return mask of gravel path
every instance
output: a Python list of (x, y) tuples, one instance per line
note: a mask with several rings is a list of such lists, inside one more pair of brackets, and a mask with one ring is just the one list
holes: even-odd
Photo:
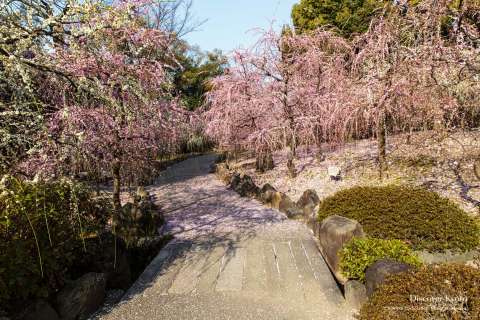
[(115, 308), (108, 314), (99, 318), (105, 320), (164, 319), (352, 319), (352, 311), (346, 307), (342, 296), (315, 244), (315, 240), (309, 230), (301, 223), (289, 220), (278, 211), (266, 208), (256, 201), (240, 197), (217, 180), (209, 171), (215, 159), (215, 155), (206, 155), (181, 162), (166, 170), (156, 183), (148, 189), (165, 212), (167, 221), (166, 231), (175, 235), (175, 239), (164, 248)]

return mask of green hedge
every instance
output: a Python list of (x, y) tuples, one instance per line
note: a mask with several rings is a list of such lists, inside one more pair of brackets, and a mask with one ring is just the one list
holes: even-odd
[(365, 280), (365, 272), (368, 267), (377, 261), (383, 259), (389, 259), (409, 264), (417, 267), (421, 265), (420, 260), (406, 244), (399, 240), (386, 240), (370, 238), (354, 238), (345, 245), (340, 253), (340, 266), (343, 275), (349, 279), (355, 279), (364, 282)]
[(10, 300), (20, 301), (20, 300), (47, 296), (64, 286), (70, 265), (78, 256), (83, 254), (83, 239), (94, 232), (104, 224), (109, 215), (109, 201), (99, 198), (92, 200), (90, 191), (85, 187), (67, 180), (52, 182), (34, 182), (24, 181), (8, 176), (4, 176), (0, 184), (0, 253), (0, 305), (9, 305)]
[(455, 204), (449, 200), (441, 197), (437, 194), (423, 189), (404, 186), (386, 186), (384, 187), (355, 187), (338, 192), (322, 201), (319, 208), (319, 217), (320, 221), (331, 215), (338, 215), (357, 220), (362, 225), (365, 232), (371, 237), (383, 239), (400, 239), (416, 250), (426, 250), (432, 252), (443, 252), (447, 250), (464, 252), (476, 248), (479, 244), (479, 238), (480, 230), (478, 222), (469, 216)]
[[(451, 265), (427, 265), (418, 269), (392, 275), (386, 278), (386, 282), (377, 289), (373, 295), (363, 306), (360, 311), (359, 320), (394, 320), (398, 319), (413, 320), (436, 319), (440, 320), (461, 319), (480, 319), (480, 270), (475, 268), (462, 265), (453, 264)], [(453, 303), (454, 299), (463, 300), (458, 303)], [(459, 308), (464, 311), (454, 311)]]

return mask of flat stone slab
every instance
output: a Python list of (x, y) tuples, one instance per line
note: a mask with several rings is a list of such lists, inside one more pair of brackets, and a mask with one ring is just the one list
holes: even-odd
[(238, 291), (242, 290), (243, 284), (243, 279), (244, 267), (246, 260), (246, 250), (243, 248), (236, 248), (234, 249), (228, 250), (222, 258), (222, 264), (218, 280), (216, 284), (216, 291)]

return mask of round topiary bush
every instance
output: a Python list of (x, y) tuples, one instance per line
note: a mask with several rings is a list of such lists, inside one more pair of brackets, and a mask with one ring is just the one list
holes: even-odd
[(340, 266), (343, 275), (349, 279), (359, 280), (363, 282), (365, 281), (365, 272), (368, 267), (377, 261), (383, 259), (388, 259), (409, 264), (417, 267), (421, 265), (421, 261), (406, 244), (399, 240), (387, 240), (371, 238), (354, 238), (346, 244), (340, 252)]
[(322, 201), (319, 208), (319, 217), (320, 221), (331, 215), (338, 215), (357, 220), (362, 225), (365, 232), (371, 237), (385, 239), (399, 239), (405, 242), (417, 250), (426, 250), (432, 252), (443, 252), (447, 250), (464, 252), (476, 248), (479, 244), (480, 227), (477, 221), (469, 216), (455, 204), (449, 200), (441, 197), (437, 194), (423, 189), (404, 186), (385, 186), (383, 187), (355, 187), (338, 192)]
[(358, 320), (385, 320), (406, 319), (410, 320), (437, 319), (480, 319), (480, 270), (462, 265), (453, 264), (449, 265), (428, 265), (415, 270), (391, 275), (387, 278), (385, 283), (378, 288), (370, 299), (362, 306)]

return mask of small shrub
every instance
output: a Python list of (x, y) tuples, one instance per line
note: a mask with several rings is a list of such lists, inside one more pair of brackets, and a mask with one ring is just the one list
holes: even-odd
[(365, 272), (368, 267), (377, 261), (383, 259), (389, 259), (409, 264), (415, 266), (420, 266), (421, 263), (419, 259), (406, 244), (399, 240), (386, 240), (370, 238), (353, 238), (342, 250), (340, 253), (340, 266), (343, 275), (349, 279), (355, 279), (364, 282), (365, 280)]
[(103, 198), (92, 199), (90, 191), (82, 185), (66, 180), (54, 182), (38, 182), (24, 181), (5, 175), (0, 184), (0, 305), (8, 305), (11, 299), (20, 300), (41, 297), (46, 297), (63, 286), (67, 276), (68, 269), (75, 258), (83, 253), (83, 239), (97, 230), (108, 215), (109, 202)]
[(443, 319), (480, 319), (480, 270), (462, 265), (452, 264), (450, 265), (426, 265), (416, 270), (390, 275), (384, 284), (378, 288), (370, 299), (363, 306), (358, 317), (359, 320), (393, 320), (400, 319), (404, 320)]
[(399, 239), (408, 244), (416, 250), (426, 250), (432, 252), (443, 252), (447, 250), (464, 252), (476, 248), (479, 244), (479, 238), (480, 230), (478, 222), (469, 216), (455, 204), (449, 200), (441, 197), (437, 194), (423, 189), (404, 186), (387, 186), (383, 187), (356, 187), (341, 191), (321, 202), (319, 209), (319, 219), (322, 220), (331, 215), (338, 215), (357, 220), (362, 225), (365, 232), (371, 237), (383, 239)]

